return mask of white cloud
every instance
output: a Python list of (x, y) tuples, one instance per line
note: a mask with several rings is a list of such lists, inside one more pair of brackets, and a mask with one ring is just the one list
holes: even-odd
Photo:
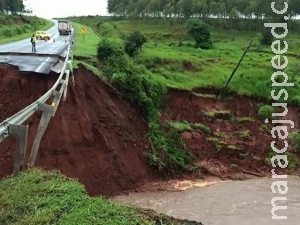
[(74, 16), (91, 15), (107, 15), (107, 1), (105, 0), (49, 0), (25, 0), (24, 3), (27, 7), (32, 9), (34, 15), (45, 18), (62, 17)]

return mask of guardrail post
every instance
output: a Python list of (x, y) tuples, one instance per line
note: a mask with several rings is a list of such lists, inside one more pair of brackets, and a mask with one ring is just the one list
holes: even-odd
[[(53, 108), (53, 112), (52, 116), (54, 116), (58, 107), (59, 103), (59, 102), (61, 98), (62, 93), (61, 90), (59, 91), (53, 91), (53, 94), (52, 94), (54, 97), (54, 99), (52, 103), (52, 107), (55, 107)], [(62, 83), (61, 89), (63, 88), (64, 84)]]
[(13, 173), (19, 172), (22, 168), (24, 161), (25, 154), (26, 150), (27, 140), (28, 130), (28, 126), (20, 125), (9, 124), (9, 128), (8, 128), (10, 136), (11, 135), (17, 137), (16, 150), (15, 155), (15, 159), (14, 164)]
[(74, 74), (71, 74), (70, 79), (71, 77), (71, 84), (72, 82), (73, 87), (75, 87), (75, 83)]
[(73, 72), (72, 60), (69, 60), (67, 61), (68, 69), (70, 72), (70, 76), (73, 87), (75, 87), (74, 73)]
[(66, 70), (66, 71), (65, 86), (63, 94), (63, 101), (66, 101), (67, 92), (68, 88), (69, 76), (70, 71), (68, 70)]
[(53, 113), (54, 108), (53, 107), (53, 106), (45, 104), (41, 104), (41, 110), (43, 111), (42, 115), (37, 132), (32, 148), (31, 153), (29, 158), (28, 167), (32, 167), (34, 165), (37, 154), (40, 144), (42, 138), (49, 123)]

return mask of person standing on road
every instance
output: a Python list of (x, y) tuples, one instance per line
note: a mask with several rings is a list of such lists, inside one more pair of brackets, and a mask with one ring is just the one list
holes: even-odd
[(34, 33), (31, 38), (32, 50), (32, 52), (36, 52), (36, 38)]

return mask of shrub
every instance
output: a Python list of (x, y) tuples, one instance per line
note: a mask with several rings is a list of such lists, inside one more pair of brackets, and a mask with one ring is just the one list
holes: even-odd
[(292, 103), (298, 106), (300, 105), (300, 96), (294, 96), (293, 98), (292, 96), (291, 103)]
[(300, 132), (298, 131), (294, 131), (296, 132), (291, 132), (289, 135), (289, 139), (291, 140), (292, 144), (295, 148), (295, 151), (300, 152)]
[(271, 45), (273, 41), (273, 36), (270, 30), (266, 28), (264, 28), (261, 33), (260, 43), (263, 45)]
[(120, 56), (124, 54), (122, 50), (121, 46), (115, 43), (110, 42), (106, 39), (103, 39), (103, 40), (99, 42), (97, 49), (97, 58), (102, 61), (107, 61), (108, 59)]
[(138, 53), (142, 48), (143, 44), (147, 41), (146, 37), (139, 32), (140, 31), (136, 31), (132, 33), (127, 37), (126, 36), (125, 43), (125, 51), (128, 55), (132, 57), (133, 56), (137, 55)]
[[(134, 60), (124, 53), (120, 55), (119, 48), (116, 52), (109, 42), (104, 42), (105, 49), (103, 48), (109, 57), (105, 57), (106, 61), (104, 68), (102, 69), (103, 75), (107, 77), (109, 82), (114, 86), (122, 93), (123, 97), (139, 107), (145, 119), (147, 120), (149, 129), (147, 138), (151, 144), (152, 151), (149, 157), (150, 164), (154, 166), (160, 171), (172, 168), (173, 170), (180, 169), (190, 169), (187, 165), (189, 161), (189, 153), (180, 139), (175, 133), (164, 133), (161, 126), (159, 123), (159, 115), (164, 99), (166, 92), (166, 87), (161, 83), (152, 79), (151, 78), (151, 73), (142, 65), (137, 64)], [(102, 59), (103, 55), (99, 58), (99, 48), (98, 50), (98, 58)]]
[(189, 19), (185, 25), (189, 35), (195, 40), (195, 47), (197, 48), (208, 49), (212, 48), (212, 43), (210, 35), (209, 25), (202, 21), (197, 19), (191, 19), (190, 21)]
[(269, 105), (263, 105), (261, 106), (260, 107), (258, 113), (259, 117), (264, 120), (265, 119), (270, 119), (272, 117), (272, 113), (276, 112), (275, 111), (274, 107)]

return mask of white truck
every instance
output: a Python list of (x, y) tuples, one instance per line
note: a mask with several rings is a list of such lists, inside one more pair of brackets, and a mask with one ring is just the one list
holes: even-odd
[(72, 32), (72, 25), (70, 21), (64, 20), (59, 20), (58, 23), (58, 30), (61, 36), (62, 35), (70, 35)]

